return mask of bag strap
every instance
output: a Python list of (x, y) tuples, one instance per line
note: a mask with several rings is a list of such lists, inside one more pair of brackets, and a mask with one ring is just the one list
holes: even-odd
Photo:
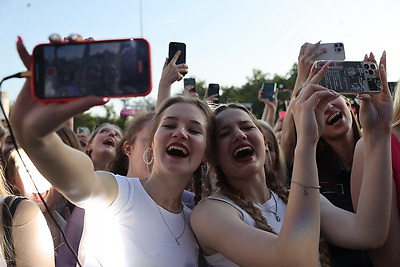
[(14, 246), (12, 236), (12, 227), (13, 217), (16, 210), (20, 202), (26, 198), (22, 197), (8, 196), (4, 199), (2, 210), (2, 214), (4, 234), (5, 244), (10, 249), (5, 249), (5, 259), (7, 263), (7, 267), (14, 267), (16, 266)]

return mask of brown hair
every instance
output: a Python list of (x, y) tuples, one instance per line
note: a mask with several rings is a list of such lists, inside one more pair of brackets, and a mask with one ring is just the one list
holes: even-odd
[[(90, 144), (94, 141), (93, 140), (99, 132), (100, 129), (105, 126), (110, 126), (114, 127), (120, 131), (121, 132), (122, 132), (121, 128), (117, 125), (108, 123), (103, 123), (99, 125), (92, 133), (89, 138), (88, 143), (89, 144)], [(85, 153), (89, 155), (90, 158), (91, 153), (92, 152), (87, 150)]]
[(121, 175), (127, 175), (129, 167), (129, 157), (125, 154), (124, 147), (124, 142), (128, 142), (132, 144), (135, 142), (137, 135), (142, 129), (146, 123), (154, 118), (155, 114), (154, 112), (145, 113), (140, 115), (132, 120), (128, 126), (124, 129), (123, 136), (119, 143), (117, 145), (116, 152), (116, 156), (109, 164), (107, 170), (113, 173)]

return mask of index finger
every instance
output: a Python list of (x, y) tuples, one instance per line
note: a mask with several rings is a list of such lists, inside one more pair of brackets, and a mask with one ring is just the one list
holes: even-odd
[(180, 53), (181, 55), (181, 51), (179, 49), (175, 54), (173, 58), (171, 60), (170, 58), (170, 63), (173, 62), (171, 63), (176, 64), (177, 58), (178, 60)]

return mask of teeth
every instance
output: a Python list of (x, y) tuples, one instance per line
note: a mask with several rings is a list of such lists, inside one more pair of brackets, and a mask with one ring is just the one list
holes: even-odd
[(329, 124), (338, 116), (340, 116), (340, 112), (337, 112), (332, 114), (328, 117), (327, 122), (327, 124)]
[(251, 150), (251, 147), (249, 146), (244, 146), (246, 147), (242, 147), (237, 150), (234, 152), (234, 156), (236, 157), (239, 152), (246, 150)]
[(167, 149), (168, 153), (169, 152), (173, 150), (177, 150), (181, 151), (184, 155), (188, 155), (188, 151), (182, 147), (181, 146), (171, 145), (173, 146), (169, 146)]

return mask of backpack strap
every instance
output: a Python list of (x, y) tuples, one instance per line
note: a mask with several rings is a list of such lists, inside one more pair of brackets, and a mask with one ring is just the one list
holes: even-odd
[(12, 236), (12, 228), (13, 216), (20, 202), (26, 198), (22, 197), (8, 196), (4, 199), (2, 210), (2, 214), (4, 234), (5, 243), (8, 248), (4, 249), (5, 255), (5, 259), (7, 263), (7, 267), (12, 267), (16, 266), (14, 247)]

